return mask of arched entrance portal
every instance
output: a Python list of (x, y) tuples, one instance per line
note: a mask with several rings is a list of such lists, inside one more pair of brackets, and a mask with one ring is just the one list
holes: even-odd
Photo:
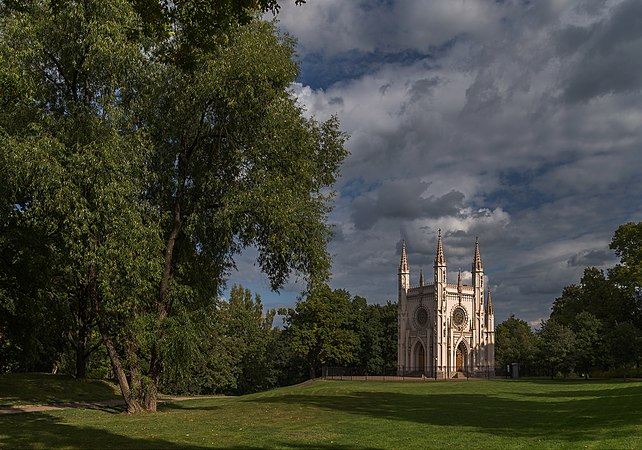
[(465, 372), (466, 368), (467, 353), (466, 348), (462, 341), (457, 348), (456, 353), (456, 372)]
[(425, 366), (426, 368), (425, 359), (425, 349), (422, 343), (420, 342), (419, 341), (415, 347), (415, 351), (416, 359), (415, 357), (416, 365), (416, 370), (421, 373), (425, 373)]

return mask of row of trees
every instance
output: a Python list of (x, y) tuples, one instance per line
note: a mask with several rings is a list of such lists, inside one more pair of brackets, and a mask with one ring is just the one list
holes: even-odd
[(592, 372), (625, 374), (633, 369), (639, 369), (642, 358), (642, 223), (626, 223), (617, 229), (610, 246), (620, 259), (620, 263), (605, 272), (593, 267), (586, 268), (579, 284), (570, 285), (564, 288), (562, 295), (553, 302), (550, 318), (542, 323), (539, 331), (533, 332), (525, 322), (513, 317), (498, 325), (496, 331), (497, 361), (500, 368), (514, 362), (522, 363), (531, 374), (546, 372), (565, 375), (572, 373), (588, 375)]
[[(277, 311), (264, 309), (260, 297), (238, 285), (232, 286), (229, 300), (219, 299), (207, 308), (200, 309), (191, 322), (174, 321), (171, 332), (174, 339), (165, 349), (167, 360), (183, 360), (184, 364), (167, 366), (160, 380), (160, 388), (166, 393), (191, 394), (216, 393), (243, 394), (295, 383), (320, 375), (322, 366), (353, 366), (372, 375), (394, 370), (396, 365), (397, 304), (369, 305), (363, 297), (352, 297), (344, 290), (333, 290), (322, 284), (299, 301), (294, 308), (278, 311), (287, 328), (276, 327)], [(28, 310), (22, 312), (23, 319), (34, 322), (43, 321), (38, 327), (28, 332), (21, 331), (14, 316), (5, 316), (2, 331), (9, 337), (0, 353), (4, 371), (48, 371), (52, 369), (77, 376), (88, 374), (96, 378), (114, 378), (107, 351), (99, 345), (83, 359), (84, 366), (79, 373), (78, 355), (72, 341), (64, 338), (70, 330), (62, 315), (50, 310), (31, 317)], [(99, 332), (93, 329), (89, 341), (101, 344)], [(57, 303), (49, 303), (42, 308), (57, 307)]]
[(297, 75), (292, 41), (258, 17), (265, 11), (279, 9), (276, 0), (185, 0), (166, 2), (142, 0), (37, 0), (0, 2), (0, 342), (5, 370), (37, 369), (56, 362), (56, 349), (70, 342), (80, 377), (93, 353), (105, 350), (130, 412), (156, 409), (157, 390), (164, 375), (180, 381), (183, 368), (191, 368), (201, 338), (216, 328), (207, 324), (219, 311), (216, 300), (237, 254), (248, 245), (258, 249), (258, 263), (277, 290), (294, 270), (313, 287), (327, 278), (330, 259), (325, 247), (331, 231), (326, 221), (332, 198), (331, 188), (346, 153), (336, 118), (320, 123), (305, 117), (288, 90)]

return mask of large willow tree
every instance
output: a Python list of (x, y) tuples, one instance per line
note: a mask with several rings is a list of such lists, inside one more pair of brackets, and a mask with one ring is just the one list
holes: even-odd
[(306, 119), (287, 90), (297, 75), (292, 42), (269, 24), (258, 20), (256, 13), (273, 6), (275, 2), (192, 1), (166, 2), (112, 0), (48, 1), (4, 4), (0, 33), (0, 138), (5, 222), (35, 230), (45, 238), (52, 255), (54, 297), (69, 304), (80, 318), (97, 325), (130, 412), (156, 409), (157, 386), (164, 372), (177, 371), (189, 356), (202, 324), (239, 252), (247, 246), (257, 247), (259, 265), (277, 290), (294, 270), (312, 284), (325, 278), (330, 267), (326, 246), (330, 233), (326, 218), (330, 207), (331, 187), (346, 154), (336, 119), (321, 123)]

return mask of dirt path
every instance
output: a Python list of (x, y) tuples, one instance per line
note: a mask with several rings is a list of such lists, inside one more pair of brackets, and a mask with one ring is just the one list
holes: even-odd
[[(76, 408), (98, 409), (103, 407), (120, 406), (124, 406), (125, 402), (121, 399), (110, 400), (91, 402), (80, 402), (40, 405), (22, 405), (10, 407), (0, 407), (0, 414), (52, 411)], [(163, 397), (158, 400), (159, 403), (192, 400), (202, 399), (223, 398), (230, 397), (226, 396), (221, 395), (217, 396), (182, 397), (181, 396), (171, 397)]]

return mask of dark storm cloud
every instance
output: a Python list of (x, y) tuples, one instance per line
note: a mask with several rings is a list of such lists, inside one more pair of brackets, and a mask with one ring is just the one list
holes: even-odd
[(473, 83), (466, 91), (466, 104), (462, 111), (463, 115), (476, 116), (480, 114), (494, 114), (500, 112), (502, 100), (502, 97), (496, 83), (496, 78), (491, 74), (486, 71), (482, 71)]
[(642, 85), (642, 3), (638, 0), (629, 0), (616, 7), (611, 16), (586, 27), (571, 26), (560, 31), (559, 47), (563, 55), (578, 58), (577, 63), (572, 66), (564, 83), (564, 98), (570, 101), (586, 101), (594, 97), (609, 94), (641, 91)]
[(412, 99), (420, 98), (430, 94), (434, 91), (435, 87), (439, 85), (440, 81), (440, 77), (432, 77), (428, 78), (423, 78), (418, 80), (411, 83), (409, 90), (409, 97)]
[(384, 184), (378, 191), (376, 197), (362, 196), (354, 199), (352, 206), (352, 218), (357, 228), (362, 230), (371, 228), (380, 218), (390, 218), (410, 220), (428, 217), (437, 218), (457, 215), (463, 207), (464, 194), (453, 190), (439, 197), (431, 196), (423, 199), (422, 195), (429, 186), (429, 183), (421, 182), (415, 184), (401, 181), (393, 181)]
[(584, 267), (598, 267), (606, 265), (611, 265), (615, 264), (616, 260), (613, 250), (601, 249), (594, 249), (592, 250), (587, 250), (572, 256), (567, 262), (569, 266), (586, 268)]

